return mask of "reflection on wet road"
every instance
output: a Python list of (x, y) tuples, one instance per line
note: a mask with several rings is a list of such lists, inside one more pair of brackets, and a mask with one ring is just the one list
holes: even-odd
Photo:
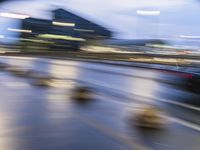
[[(0, 89), (1, 93), (0, 106), (0, 148), (6, 150), (41, 150), (68, 149), (73, 150), (88, 149), (103, 150), (101, 149), (116, 150), (134, 149), (177, 150), (199, 150), (200, 144), (200, 125), (198, 103), (198, 95), (184, 90), (173, 85), (170, 83), (177, 82), (182, 82), (172, 75), (164, 73), (160, 71), (137, 68), (98, 64), (85, 62), (58, 60), (35, 58), (11, 59), (3, 57), (0, 60), (12, 65), (21, 67), (23, 69), (32, 69), (49, 75), (55, 78), (52, 86), (45, 88), (32, 85), (33, 80), (29, 78), (21, 77), (16, 76), (7, 71), (0, 70)], [(136, 111), (143, 105), (150, 104), (157, 105), (166, 111), (165, 117), (168, 122), (164, 129), (156, 131), (152, 130), (142, 130), (135, 127), (132, 121)], [(93, 92), (91, 101), (84, 103), (80, 103), (74, 100), (72, 94), (73, 89), (79, 85), (91, 88)], [(195, 105), (188, 103), (194, 101)]]

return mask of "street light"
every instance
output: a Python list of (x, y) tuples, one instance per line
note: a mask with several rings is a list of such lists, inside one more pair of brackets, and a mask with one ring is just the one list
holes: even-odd
[(3, 17), (10, 18), (21, 19), (25, 19), (31, 17), (27, 15), (17, 14), (12, 13), (2, 12), (1, 14), (0, 12), (0, 16)]
[[(140, 16), (144, 18), (145, 16), (145, 18), (148, 17), (152, 19), (156, 19), (153, 21), (153, 24), (157, 25), (157, 31), (155, 31), (157, 34), (158, 39), (159, 37), (159, 17), (161, 13), (159, 10), (137, 10), (136, 13), (138, 16), (139, 17)], [(139, 29), (136, 30), (138, 30), (137, 32), (138, 36), (139, 35), (141, 34), (138, 34), (139, 33)], [(137, 26), (141, 28), (141, 25)], [(143, 23), (142, 25), (144, 25)]]
[(59, 22), (53, 21), (52, 24), (54, 25), (61, 26), (65, 26), (74, 27), (75, 25), (75, 23), (71, 23)]
[(4, 39), (6, 37), (4, 35), (0, 35), (0, 39)]
[(19, 32), (28, 33), (32, 33), (32, 30), (26, 30), (20, 29), (8, 28), (8, 31)]
[(196, 36), (188, 35), (181, 35), (178, 37), (188, 39), (200, 39), (200, 36)]
[(160, 15), (161, 12), (156, 10), (149, 11), (147, 10), (138, 10), (135, 12), (139, 15), (146, 16), (156, 16)]

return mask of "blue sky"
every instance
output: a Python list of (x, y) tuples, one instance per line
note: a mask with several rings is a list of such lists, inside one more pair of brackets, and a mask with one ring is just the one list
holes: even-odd
[[(200, 35), (200, 18), (199, 20), (200, 12), (200, 1), (196, 0), (122, 0), (57, 0), (33, 0), (20, 1), (5, 3), (0, 6), (0, 11), (9, 11), (21, 13), (28, 14), (33, 17), (51, 18), (51, 13), (48, 11), (57, 7), (62, 7), (80, 15), (103, 25), (109, 28), (115, 32), (115, 37), (120, 38), (145, 38), (143, 37), (152, 38), (176, 38), (180, 35)], [(135, 12), (138, 10), (158, 10), (162, 13), (160, 15), (155, 17), (149, 16), (140, 16)], [(1, 20), (1, 24), (6, 21)]]

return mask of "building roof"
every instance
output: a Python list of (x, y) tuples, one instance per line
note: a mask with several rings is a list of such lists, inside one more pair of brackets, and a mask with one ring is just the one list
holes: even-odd
[(57, 9), (53, 11), (54, 13), (54, 18), (57, 20), (61, 20), (72, 21), (76, 23), (77, 23), (77, 28), (90, 29), (94, 29), (97, 35), (98, 34), (104, 36), (112, 37), (111, 36), (112, 32), (104, 27), (91, 21), (84, 18), (78, 15), (68, 11), (61, 8), (59, 9)]

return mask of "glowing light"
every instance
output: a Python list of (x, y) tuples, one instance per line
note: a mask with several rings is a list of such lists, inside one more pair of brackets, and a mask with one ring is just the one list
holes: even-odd
[(61, 26), (65, 26), (74, 27), (75, 25), (75, 23), (69, 23), (59, 22), (53, 21), (52, 24), (54, 25)]
[(81, 38), (74, 37), (65, 35), (61, 35), (47, 34), (42, 34), (37, 36), (41, 38), (54, 39), (66, 40), (71, 41), (85, 41), (85, 39)]
[(111, 47), (101, 46), (97, 46), (93, 45), (95, 46), (83, 46), (82, 45), (81, 50), (90, 52), (101, 53), (111, 53), (109, 52), (116, 53), (127, 53), (125, 54), (130, 53), (136, 53), (138, 52), (130, 51), (123, 49), (115, 47)]
[(1, 12), (3, 13), (0, 13), (0, 16), (3, 17), (12, 18), (21, 19), (25, 19), (31, 17), (27, 15), (16, 14), (12, 13)]
[(26, 41), (38, 43), (49, 44), (54, 44), (54, 42), (41, 40), (32, 39), (20, 38), (22, 41)]
[(135, 12), (139, 15), (148, 16), (156, 16), (160, 15), (160, 11), (152, 11), (142, 10), (138, 10)]
[(32, 30), (26, 30), (20, 29), (8, 28), (9, 31), (18, 32), (28, 33), (32, 33)]
[(75, 28), (74, 30), (76, 31), (83, 32), (94, 32), (94, 30), (84, 29), (79, 29)]
[[(134, 89), (133, 92), (133, 94), (137, 94), (137, 95), (149, 97), (153, 97), (158, 87), (158, 84), (153, 80), (143, 79), (139, 78), (133, 81), (135, 82), (133, 84), (129, 84), (131, 85), (130, 89)], [(145, 76), (147, 76), (151, 78), (157, 78), (157, 75), (154, 73), (146, 73)], [(151, 99), (144, 99), (144, 101), (147, 101), (149, 103), (153, 103), (155, 102)]]
[(1, 50), (0, 49), (0, 54), (5, 54), (6, 52), (7, 51)]
[(0, 35), (1, 40), (2, 39), (6, 37), (4, 35)]
[(172, 63), (176, 63), (177, 61), (177, 59), (169, 58), (153, 58), (154, 61), (165, 62)]
[(178, 37), (182, 38), (193, 39), (200, 39), (200, 36), (196, 36), (186, 35), (181, 35)]

